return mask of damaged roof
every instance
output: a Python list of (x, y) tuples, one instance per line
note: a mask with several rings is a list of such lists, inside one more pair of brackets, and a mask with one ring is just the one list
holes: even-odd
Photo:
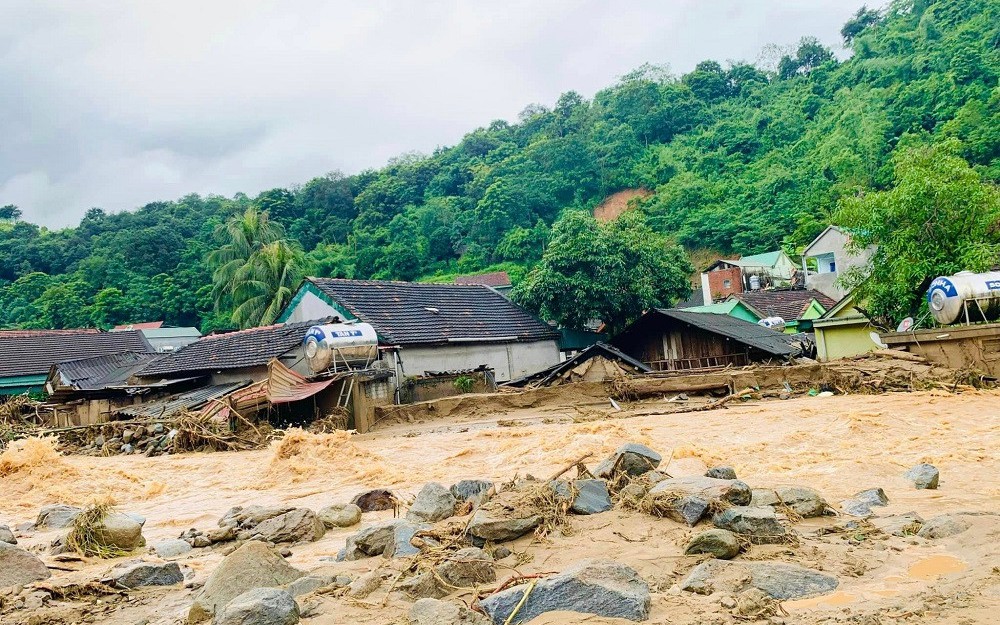
[(615, 343), (628, 334), (640, 331), (640, 324), (644, 325), (650, 315), (659, 315), (733, 340), (771, 355), (783, 357), (797, 355), (801, 350), (792, 345), (790, 335), (724, 314), (691, 312), (680, 309), (653, 309), (614, 339)]
[(160, 357), (157, 353), (122, 352), (121, 353), (66, 361), (53, 365), (53, 374), (59, 375), (61, 385), (70, 386), (77, 390), (101, 390), (111, 386), (125, 384), (132, 375), (152, 361)]
[(153, 350), (140, 331), (96, 332), (86, 330), (78, 332), (38, 332), (34, 331), (30, 334), (3, 335), (0, 339), (0, 377), (6, 377), (36, 375), (46, 375), (53, 364), (69, 360), (131, 352), (151, 353)]
[(113, 413), (125, 415), (135, 418), (166, 419), (178, 413), (188, 410), (197, 410), (215, 399), (219, 399), (235, 391), (251, 384), (252, 380), (244, 380), (235, 382), (204, 387), (169, 397), (160, 401), (149, 402), (122, 407), (115, 409)]
[(771, 290), (748, 291), (729, 296), (742, 301), (766, 316), (777, 316), (789, 321), (799, 320), (808, 309), (811, 302), (815, 300), (827, 311), (836, 304), (834, 300), (820, 292), (812, 289), (775, 289)]
[(310, 282), (328, 297), (354, 317), (373, 326), (382, 341), (391, 344), (438, 344), (452, 342), (526, 342), (559, 339), (559, 332), (490, 288), (480, 285), (436, 284), (387, 281), (310, 278)]
[(154, 362), (137, 372), (140, 377), (171, 376), (196, 372), (205, 372), (230, 369), (240, 369), (264, 366), (273, 358), (277, 358), (301, 343), (310, 327), (323, 321), (309, 321), (284, 325), (280, 324), (203, 337)]
[(600, 356), (610, 360), (621, 362), (631, 368), (638, 373), (649, 373), (653, 370), (645, 364), (635, 359), (616, 348), (603, 342), (598, 342), (584, 349), (572, 357), (562, 362), (537, 372), (509, 382), (503, 386), (520, 387), (535, 383), (542, 386), (546, 385), (565, 372), (578, 366), (582, 363), (592, 358)]

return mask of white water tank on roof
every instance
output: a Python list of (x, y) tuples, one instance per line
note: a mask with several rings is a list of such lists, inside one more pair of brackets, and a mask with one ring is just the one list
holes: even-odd
[(926, 295), (930, 311), (936, 321), (942, 325), (946, 325), (965, 320), (967, 307), (970, 321), (991, 321), (1000, 318), (1000, 272), (975, 273), (967, 271), (963, 271), (950, 276), (937, 277), (931, 284)]
[(774, 316), (761, 319), (758, 323), (758, 325), (778, 331), (783, 331), (786, 325), (785, 320), (781, 317)]
[(364, 323), (352, 324), (325, 324), (311, 327), (306, 334), (303, 342), (306, 357), (312, 370), (316, 372), (354, 368), (365, 368), (377, 359), (378, 338), (375, 329), (371, 325)]

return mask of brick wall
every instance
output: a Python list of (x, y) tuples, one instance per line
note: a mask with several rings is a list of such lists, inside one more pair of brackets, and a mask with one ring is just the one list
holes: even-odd
[(713, 300), (717, 302), (723, 300), (731, 294), (743, 292), (741, 268), (736, 267), (728, 269), (717, 269), (708, 273), (709, 287)]

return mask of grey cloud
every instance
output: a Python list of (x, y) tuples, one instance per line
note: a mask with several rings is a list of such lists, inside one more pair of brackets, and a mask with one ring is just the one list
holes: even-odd
[(19, 204), (29, 219), (51, 226), (72, 225), (91, 206), (122, 210), (192, 192), (231, 194), (302, 182), (336, 168), (349, 172), (379, 165), (403, 151), (426, 151), (458, 141), (465, 132), (499, 118), (512, 119), (529, 102), (553, 103), (561, 92), (575, 90), (589, 96), (644, 61), (669, 65), (677, 74), (691, 69), (700, 59), (753, 60), (767, 43), (790, 44), (808, 34), (836, 46), (840, 26), (857, 7), (841, 0), (569, 1), (297, 2), (175, 1), (167, 3), (57, 0), (6, 0), (0, 25), (0, 202)]

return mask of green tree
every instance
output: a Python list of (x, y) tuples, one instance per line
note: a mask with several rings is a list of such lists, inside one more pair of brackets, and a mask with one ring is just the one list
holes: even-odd
[(128, 322), (130, 313), (128, 302), (123, 292), (117, 288), (104, 288), (95, 295), (93, 304), (90, 308), (90, 319), (93, 326), (108, 329), (116, 325)]
[(516, 290), (514, 296), (521, 304), (538, 311), (545, 317), (572, 328), (581, 328), (593, 320), (603, 321), (612, 332), (620, 330), (650, 307), (666, 306), (690, 294), (689, 276), (694, 270), (682, 249), (651, 230), (638, 213), (630, 212), (607, 224), (602, 224), (586, 213), (574, 211), (566, 214), (554, 224), (551, 239), (539, 265)]
[(232, 319), (239, 327), (246, 328), (273, 323), (281, 311), (290, 300), (303, 276), (303, 255), (300, 249), (295, 245), (283, 240), (278, 240), (267, 244), (253, 254), (247, 263), (236, 272), (236, 286), (233, 292), (234, 308)]
[(18, 221), (22, 217), (22, 212), (16, 205), (8, 204), (9, 205), (0, 206), (0, 220), (14, 222)]
[(856, 288), (858, 301), (866, 301), (869, 312), (886, 326), (893, 326), (904, 317), (917, 315), (924, 304), (924, 294), (934, 278), (964, 270), (984, 271), (1000, 262), (1000, 188), (986, 181), (959, 156), (961, 146), (956, 140), (904, 149), (893, 158), (894, 183), (891, 189), (863, 194), (843, 200), (837, 221), (852, 232), (852, 244), (856, 250), (877, 246), (869, 268), (851, 272), (845, 278), (845, 286)]
[(264, 247), (281, 239), (282, 231), (280, 226), (270, 220), (267, 213), (258, 211), (255, 207), (248, 207), (244, 212), (231, 218), (227, 222), (216, 227), (214, 237), (220, 246), (208, 254), (207, 261), (214, 269), (213, 276), (213, 298), (217, 312), (235, 306), (235, 294), (242, 281), (241, 272), (250, 262), (252, 257)]

